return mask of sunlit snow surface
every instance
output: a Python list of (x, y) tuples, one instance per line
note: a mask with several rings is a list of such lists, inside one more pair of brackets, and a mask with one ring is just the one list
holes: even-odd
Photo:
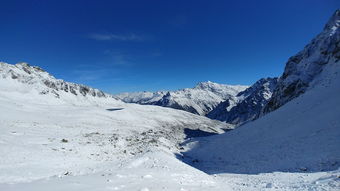
[[(213, 159), (209, 165), (203, 160), (218, 153), (224, 153), (242, 140), (250, 139), (249, 148), (257, 146), (250, 137), (236, 136), (232, 139), (222, 139), (225, 135), (218, 137), (186, 139), (187, 144), (182, 147), (178, 144), (185, 141), (186, 135), (184, 128), (197, 129), (201, 131), (222, 133), (221, 128), (228, 128), (225, 124), (183, 111), (155, 106), (146, 106), (134, 104), (126, 104), (109, 97), (76, 96), (65, 92), (58, 92), (61, 98), (57, 98), (52, 94), (41, 95), (39, 92), (46, 87), (34, 87), (42, 85), (22, 83), (9, 78), (1, 78), (0, 83), (0, 148), (2, 152), (0, 159), (0, 190), (92, 190), (241, 190), (304, 190), (308, 189), (321, 190), (336, 190), (339, 185), (339, 173), (335, 171), (292, 172), (294, 173), (276, 172), (254, 174), (227, 172), (225, 163)], [(335, 96), (340, 83), (336, 80), (332, 80), (331, 88), (326, 88), (321, 91), (311, 91), (312, 96), (323, 91), (312, 102), (327, 104), (321, 108), (303, 103), (311, 113), (315, 107), (322, 115), (316, 120), (325, 128), (334, 128), (339, 122), (333, 118), (340, 111), (332, 110), (331, 120), (324, 118), (328, 104), (339, 105)], [(316, 136), (305, 127), (300, 133), (311, 137)], [(235, 148), (227, 152), (242, 156), (243, 150)], [(224, 170), (216, 174), (205, 170), (210, 168)], [(281, 109), (287, 113), (291, 113), (289, 104)], [(238, 130), (249, 128), (250, 134), (256, 130), (251, 130), (252, 122), (246, 127), (242, 127)], [(327, 79), (339, 79), (334, 71)], [(202, 147), (202, 152), (195, 147), (197, 140)], [(308, 94), (300, 98), (309, 103)], [(263, 120), (270, 120), (275, 116), (275, 112)], [(251, 164), (256, 166), (258, 162), (255, 157)], [(321, 146), (322, 140), (330, 137), (320, 136)], [(297, 120), (300, 118), (286, 118), (285, 120)], [(336, 136), (338, 131), (329, 131)], [(325, 93), (334, 96), (323, 97)], [(259, 129), (265, 134), (265, 127)], [(242, 159), (239, 168), (243, 169)], [(189, 165), (195, 166), (204, 171), (199, 170)], [(262, 153), (262, 149), (255, 152)], [(240, 159), (236, 157), (235, 163)], [(275, 121), (276, 125), (281, 121)], [(278, 118), (274, 120), (283, 120)]]
[(0, 190), (120, 190), (151, 190), (170, 189), (179, 190), (208, 188), (215, 185), (212, 177), (179, 161), (174, 155), (179, 152), (178, 144), (184, 141), (186, 136), (184, 128), (194, 129), (215, 133), (223, 132), (222, 128), (229, 128), (226, 124), (186, 112), (155, 106), (143, 106), (135, 104), (126, 104), (109, 97), (76, 96), (68, 92), (58, 91), (60, 98), (56, 98), (53, 94), (39, 94), (45, 87), (40, 83), (22, 83), (9, 77), (0, 79), (0, 148), (2, 152), (0, 159)]

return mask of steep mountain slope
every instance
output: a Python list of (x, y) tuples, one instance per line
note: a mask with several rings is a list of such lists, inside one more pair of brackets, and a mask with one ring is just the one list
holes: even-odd
[[(205, 139), (191, 150), (184, 155), (200, 162), (193, 165), (209, 173), (265, 173), (278, 171), (301, 172), (317, 172), (337, 170), (340, 166), (340, 101), (339, 97), (340, 89), (340, 75), (339, 46), (340, 32), (339, 28), (340, 14), (339, 9), (327, 24), (323, 32), (314, 39), (299, 55), (299, 61), (292, 61), (292, 57), (288, 62), (283, 75), (279, 81), (279, 86), (276, 90), (267, 111), (276, 110), (255, 121), (246, 124), (230, 132)], [(334, 174), (331, 184), (336, 191), (340, 185), (336, 182), (336, 178)]]
[(280, 78), (277, 86), (274, 91), (273, 96), (264, 110), (264, 113), (267, 113), (276, 109), (283, 105), (289, 101), (305, 92), (308, 87), (315, 77), (320, 74), (326, 65), (333, 59), (336, 63), (340, 58), (340, 37), (339, 33), (340, 19), (340, 10), (337, 10), (325, 26), (323, 31), (318, 35), (300, 52), (294, 56), (290, 58), (287, 63), (283, 74)]
[(272, 93), (277, 84), (278, 78), (264, 78), (259, 80), (250, 87), (243, 91), (239, 93), (236, 97), (238, 101), (237, 104), (233, 103), (229, 100), (222, 102), (214, 109), (206, 115), (210, 118), (226, 122), (231, 124), (240, 125), (249, 121), (256, 119), (257, 117), (268, 102), (272, 95)]
[(246, 89), (248, 86), (244, 86), (236, 85), (237, 86), (229, 85), (219, 84), (208, 81), (209, 82), (202, 82), (193, 88), (189, 88), (183, 89), (177, 91), (159, 92), (152, 93), (150, 92), (128, 93), (115, 95), (115, 97), (129, 103), (135, 103), (155, 105), (183, 110), (196, 114), (200, 115), (204, 115), (213, 109), (221, 102), (228, 99), (233, 103), (237, 101), (234, 98), (238, 93)]

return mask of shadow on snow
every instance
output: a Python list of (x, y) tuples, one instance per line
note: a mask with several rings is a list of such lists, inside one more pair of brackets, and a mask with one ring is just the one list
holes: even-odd
[(110, 108), (105, 110), (109, 111), (117, 111), (125, 109), (123, 108)]
[[(199, 130), (185, 129), (184, 132), (186, 136), (186, 140), (179, 146), (187, 145), (196, 141), (197, 145), (196, 146), (186, 151), (179, 154), (176, 154), (176, 158), (187, 164), (204, 172), (208, 174), (220, 174), (224, 173), (245, 174), (258, 174), (262, 173), (285, 172), (296, 173), (330, 171), (338, 169), (340, 166), (340, 162), (334, 162), (329, 164), (322, 169), (312, 169), (304, 168), (302, 163), (300, 168), (282, 169), (277, 161), (263, 159), (262, 161), (258, 162), (251, 159), (245, 159), (241, 162), (234, 160), (230, 160), (234, 158), (237, 159), (237, 153), (230, 153), (230, 156), (224, 160), (223, 158), (213, 159), (215, 160), (209, 160), (209, 155), (213, 155), (215, 153), (219, 153), (224, 151), (222, 150), (211, 150), (203, 155), (196, 154), (198, 149), (199, 149), (200, 145), (203, 145), (211, 140), (212, 136), (218, 136), (217, 134), (203, 131)], [(285, 162), (296, 164), (296, 160), (288, 158)], [(227, 130), (225, 133), (229, 133)]]

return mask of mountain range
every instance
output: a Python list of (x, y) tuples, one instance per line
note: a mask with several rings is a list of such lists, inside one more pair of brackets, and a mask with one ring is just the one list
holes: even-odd
[(256, 118), (261, 112), (263, 108), (271, 97), (278, 80), (277, 78), (263, 78), (256, 82), (252, 86), (238, 85), (229, 85), (214, 83), (209, 81), (207, 82), (200, 82), (193, 88), (188, 88), (175, 91), (142, 92), (129, 93), (125, 93), (114, 95), (114, 97), (128, 103), (136, 103), (146, 105), (155, 105), (182, 110), (226, 122), (237, 126), (252, 120)]

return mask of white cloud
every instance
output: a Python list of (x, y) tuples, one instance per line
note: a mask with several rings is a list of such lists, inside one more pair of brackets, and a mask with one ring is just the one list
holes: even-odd
[(90, 33), (89, 38), (100, 41), (144, 41), (145, 39), (145, 37), (132, 33), (124, 35), (118, 34), (104, 34), (94, 33), (96, 34), (91, 34)]

